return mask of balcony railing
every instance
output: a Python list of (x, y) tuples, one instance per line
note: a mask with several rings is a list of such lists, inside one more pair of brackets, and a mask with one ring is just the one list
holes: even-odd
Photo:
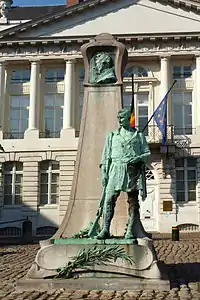
[(39, 134), (39, 138), (60, 138), (60, 131), (56, 131), (54, 132), (50, 131), (46, 131), (44, 132), (40, 132)]
[(24, 137), (24, 132), (4, 132), (3, 135), (3, 139), (23, 139)]
[[(174, 125), (168, 125), (167, 128), (167, 133), (166, 144), (173, 144), (177, 142), (175, 141), (182, 139), (186, 139), (186, 136), (196, 134), (196, 129), (191, 127), (186, 127), (182, 128), (174, 127)], [(162, 141), (162, 134), (157, 125), (149, 125), (146, 129), (144, 133), (146, 136), (148, 143), (152, 144), (157, 143), (155, 144), (163, 142)]]
[[(157, 125), (149, 125), (146, 129), (144, 133), (147, 139), (147, 142), (150, 144), (157, 143), (161, 143), (162, 141), (162, 134)], [(167, 128), (167, 134), (166, 143), (172, 143), (173, 141), (174, 133), (173, 135), (174, 127), (172, 125), (168, 125)]]

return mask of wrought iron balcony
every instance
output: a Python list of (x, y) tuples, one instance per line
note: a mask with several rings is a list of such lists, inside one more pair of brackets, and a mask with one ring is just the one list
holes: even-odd
[(23, 139), (24, 137), (24, 132), (3, 132), (3, 139)]
[[(174, 127), (174, 125), (168, 125), (167, 128), (167, 133), (166, 144), (176, 144), (176, 141), (187, 139), (186, 136), (195, 134), (196, 131), (195, 128), (190, 127), (186, 127), (182, 128)], [(146, 129), (144, 133), (146, 136), (147, 140), (149, 144), (160, 144), (162, 141), (162, 134), (157, 125), (149, 125)]]
[(55, 131), (55, 132), (47, 130), (44, 132), (40, 132), (39, 134), (39, 138), (60, 138), (60, 131)]

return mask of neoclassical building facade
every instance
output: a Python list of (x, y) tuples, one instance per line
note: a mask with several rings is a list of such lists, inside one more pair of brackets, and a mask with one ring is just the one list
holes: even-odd
[(134, 80), (134, 100), (137, 127), (142, 130), (173, 82), (177, 81), (168, 99), (167, 147), (161, 147), (161, 134), (152, 117), (145, 131), (152, 153), (146, 173), (148, 197), (141, 205), (141, 219), (148, 232), (170, 232), (173, 225), (179, 225), (181, 230), (190, 231), (199, 231), (200, 219), (200, 48), (198, 23), (200, 19), (199, 3), (195, 1), (169, 2), (160, 0), (157, 4), (149, 0), (131, 1), (87, 0), (89, 1), (69, 1), (68, 6), (41, 8), (37, 16), (34, 7), (27, 8), (11, 6), (6, 14), (0, 20), (0, 130), (1, 144), (6, 152), (0, 153), (1, 182), (0, 193), (0, 237), (11, 236), (22, 236), (23, 222), (27, 217), (32, 223), (32, 233), (36, 237), (52, 235), (61, 222), (68, 206), (77, 152), (84, 92), (84, 67), (80, 47), (100, 33), (107, 32), (113, 34), (116, 39), (125, 44), (128, 51), (128, 62), (124, 73), (123, 86), (123, 107), (130, 107), (132, 99), (132, 73)]

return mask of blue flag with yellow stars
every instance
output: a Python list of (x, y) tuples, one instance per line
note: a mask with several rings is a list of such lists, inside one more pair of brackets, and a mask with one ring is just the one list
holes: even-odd
[(162, 134), (162, 145), (164, 145), (166, 144), (167, 132), (167, 101), (168, 93), (167, 93), (157, 108), (154, 113), (154, 119), (156, 123)]
[(176, 80), (175, 80), (159, 105), (155, 111), (153, 115), (156, 123), (162, 134), (162, 143), (163, 147), (166, 143), (167, 135), (167, 100), (168, 96), (176, 82)]

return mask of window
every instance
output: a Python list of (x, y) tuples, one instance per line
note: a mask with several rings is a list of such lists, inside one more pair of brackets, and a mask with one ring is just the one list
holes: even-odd
[(11, 96), (10, 99), (10, 118), (9, 122), (10, 132), (10, 137), (8, 138), (22, 138), (25, 130), (28, 128), (28, 124), (29, 112), (28, 110), (29, 106), (29, 95), (22, 95), (18, 96)]
[(44, 96), (44, 117), (45, 133), (45, 137), (52, 138), (56, 137), (55, 138), (60, 136), (60, 131), (62, 127), (63, 119), (63, 115), (64, 95), (62, 94), (49, 94)]
[(37, 236), (46, 236), (50, 237), (55, 234), (58, 229), (58, 228), (51, 226), (43, 226), (45, 227), (41, 227), (37, 228), (36, 233)]
[[(134, 95), (135, 101), (135, 106), (136, 122), (136, 126), (139, 130), (143, 130), (148, 121), (148, 92), (139, 92)], [(130, 93), (125, 93), (123, 97), (123, 107), (126, 108), (130, 108), (131, 106), (132, 98), (132, 94)], [(145, 135), (148, 135), (148, 127), (147, 127), (144, 132)]]
[(40, 163), (40, 205), (53, 204), (57, 204), (59, 199), (59, 162), (53, 161), (44, 161)]
[(188, 65), (189, 66), (174, 66), (173, 69), (173, 79), (175, 79), (188, 78), (192, 76), (192, 67)]
[(60, 68), (56, 69), (49, 69), (46, 71), (45, 80), (47, 82), (56, 82), (63, 81), (64, 79), (65, 72), (64, 69)]
[(131, 67), (126, 70), (125, 69), (124, 76), (125, 77), (131, 77), (132, 75), (132, 74), (136, 77), (148, 77), (148, 73), (147, 73), (146, 69), (143, 68), (143, 67), (137, 66), (139, 67)]
[(192, 158), (183, 158), (177, 159), (175, 163), (176, 169), (176, 198), (177, 202), (181, 202), (196, 201), (196, 159), (191, 157)]
[(190, 91), (187, 91), (183, 92), (172, 92), (172, 112), (173, 116), (174, 133), (178, 135), (179, 134), (192, 134), (192, 92)]
[(22, 83), (29, 82), (30, 80), (30, 70), (28, 69), (21, 69), (17, 70), (13, 70), (12, 73), (11, 79), (11, 83)]
[(83, 84), (85, 76), (85, 70), (83, 69), (81, 69), (79, 75), (79, 87), (80, 91), (79, 98), (80, 116), (80, 120), (82, 116), (83, 105), (84, 93), (84, 91), (83, 93), (84, 89), (84, 85)]
[(0, 228), (0, 237), (20, 237), (21, 235), (21, 229), (17, 227), (6, 227), (4, 228)]
[(22, 203), (22, 191), (23, 171), (23, 164), (20, 162), (7, 162), (3, 164), (3, 189), (4, 201), (4, 205), (21, 205)]

